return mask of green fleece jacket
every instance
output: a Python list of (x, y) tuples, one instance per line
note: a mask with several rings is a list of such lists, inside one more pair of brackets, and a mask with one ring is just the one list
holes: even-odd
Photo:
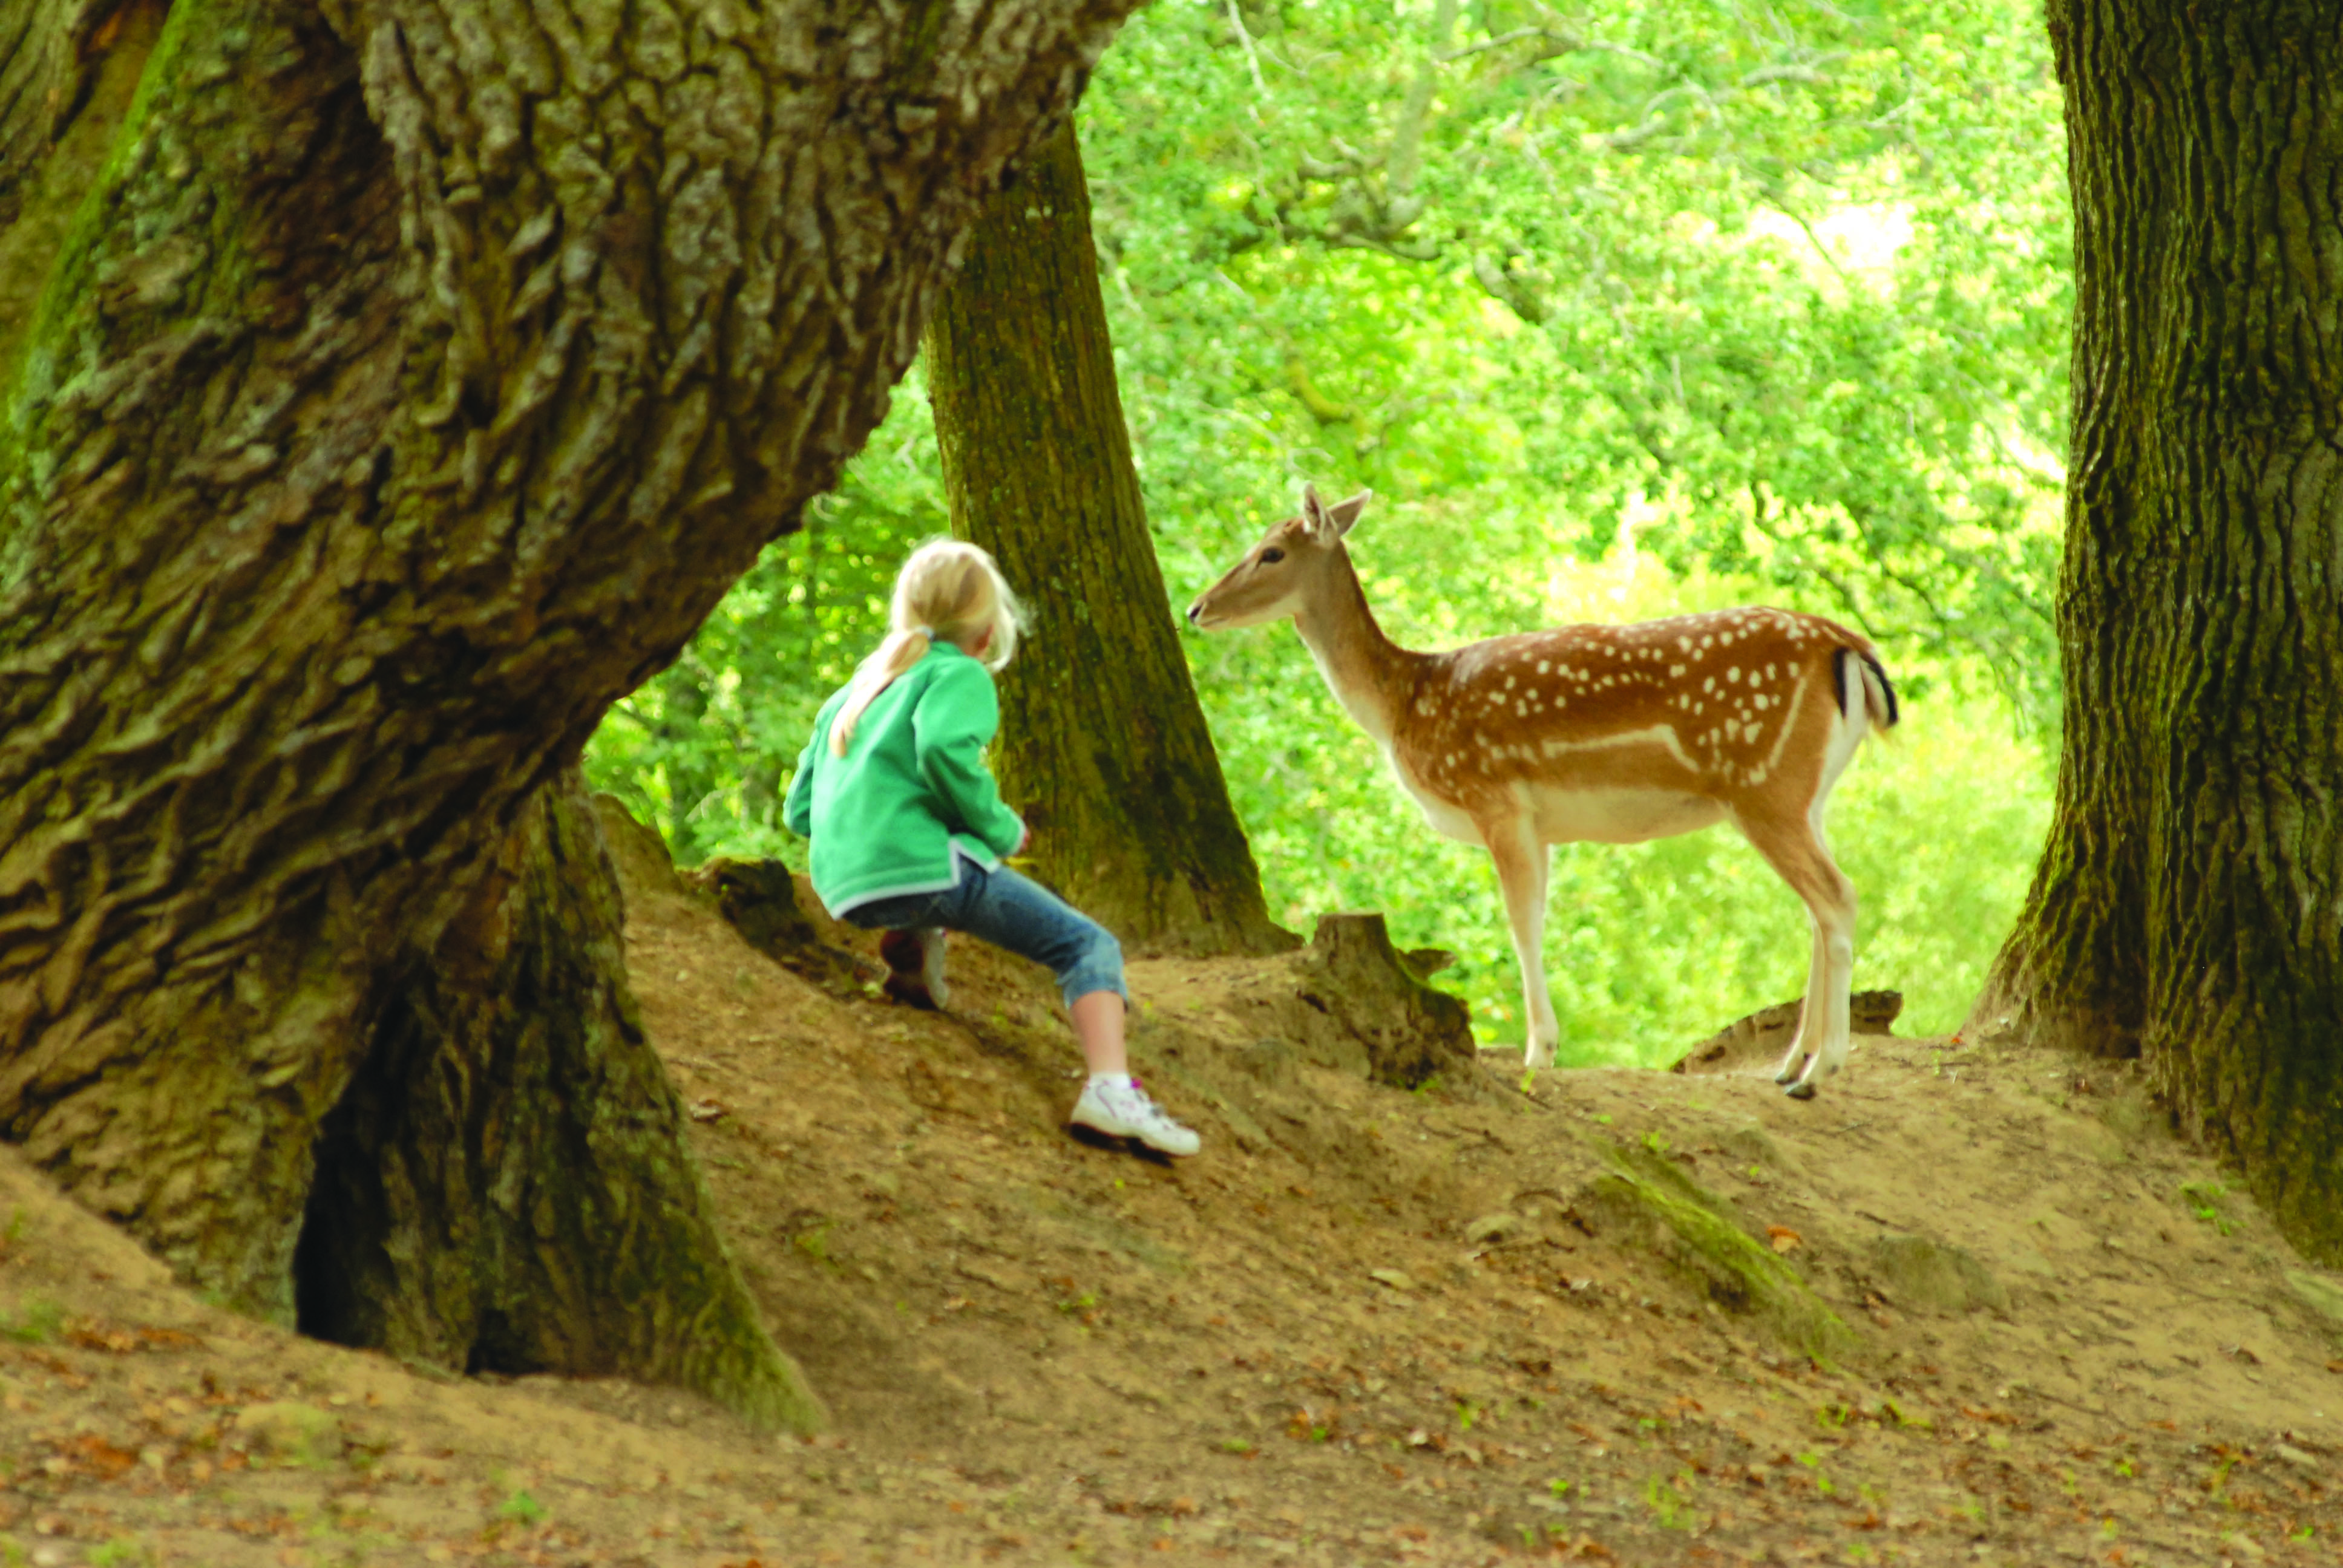
[(917, 664), (886, 688), (863, 711), (843, 759), (831, 753), (830, 728), (848, 693), (841, 689), (823, 706), (786, 796), (783, 819), (789, 830), (811, 839), (810, 873), (816, 893), (833, 917), (887, 897), (948, 889), (959, 880), (960, 855), (990, 870), (1017, 849), (1025, 830), (1021, 819), (1003, 803), (981, 753), (999, 726), (998, 699), (990, 671), (958, 646), (939, 640)]

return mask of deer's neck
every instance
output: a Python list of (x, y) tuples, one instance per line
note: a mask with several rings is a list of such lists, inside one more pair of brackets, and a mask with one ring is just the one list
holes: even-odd
[(1363, 588), (1345, 553), (1339, 562), (1328, 591), (1296, 612), (1296, 628), (1329, 687), (1348, 713), (1378, 744), (1389, 748), (1413, 683), (1415, 664), (1422, 657), (1399, 648), (1383, 634), (1369, 608)]

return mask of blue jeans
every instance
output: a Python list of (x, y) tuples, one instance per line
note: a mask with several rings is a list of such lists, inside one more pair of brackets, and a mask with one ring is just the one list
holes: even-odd
[(966, 933), (1053, 970), (1066, 1004), (1098, 991), (1111, 991), (1129, 1001), (1119, 943), (1111, 934), (1038, 883), (1006, 866), (989, 871), (964, 858), (959, 864), (960, 882), (947, 890), (886, 899), (856, 907), (841, 917), (849, 923), (866, 930), (940, 927)]

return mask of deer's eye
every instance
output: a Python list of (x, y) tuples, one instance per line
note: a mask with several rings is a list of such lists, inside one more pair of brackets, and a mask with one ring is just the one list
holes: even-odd
[(1273, 547), (1262, 551), (1259, 559), (1262, 564), (1274, 564), (1284, 559), (1284, 551)]

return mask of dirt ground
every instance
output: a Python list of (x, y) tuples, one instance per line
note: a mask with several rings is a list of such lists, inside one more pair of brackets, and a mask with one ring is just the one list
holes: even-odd
[(1041, 971), (956, 943), (952, 1013), (920, 1014), (781, 969), (640, 853), (628, 860), (630, 959), (648, 1025), (693, 1114), (699, 1151), (747, 1276), (833, 1416), (814, 1440), (755, 1434), (696, 1397), (611, 1382), (454, 1378), (283, 1334), (210, 1309), (0, 1151), (0, 1563), (38, 1564), (561, 1563), (749, 1568), (806, 1563), (1481, 1563), (1535, 1555), (1624, 1563), (2324, 1563), (2343, 1560), (2343, 1282), (2301, 1263), (2214, 1166), (2178, 1145), (2123, 1069), (1949, 1042), (1869, 1037), (1817, 1101), (1792, 1103), (1757, 1073), (1521, 1072), (1493, 1059), (1474, 1079), (1400, 1092), (1321, 1061), (1289, 1030), (1295, 960), (1133, 962), (1137, 1055), (1151, 1089), (1206, 1137), (1200, 1158), (1165, 1166), (1065, 1135), (1078, 1060)]

